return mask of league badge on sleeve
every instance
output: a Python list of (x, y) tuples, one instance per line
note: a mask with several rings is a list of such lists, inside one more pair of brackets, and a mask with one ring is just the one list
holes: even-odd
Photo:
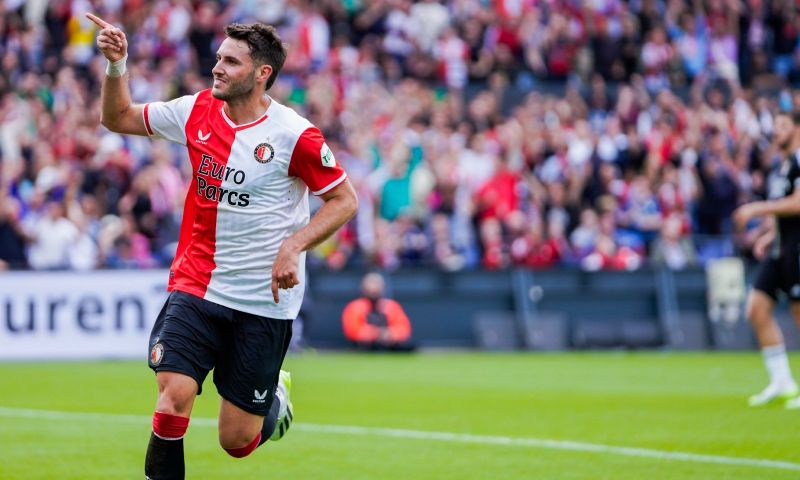
[(320, 153), (323, 166), (332, 168), (336, 166), (336, 162), (333, 153), (327, 145), (327, 143), (323, 143)]
[(258, 145), (254, 150), (254, 158), (259, 162), (263, 164), (269, 163), (273, 159), (274, 155), (274, 148), (268, 143), (265, 142)]

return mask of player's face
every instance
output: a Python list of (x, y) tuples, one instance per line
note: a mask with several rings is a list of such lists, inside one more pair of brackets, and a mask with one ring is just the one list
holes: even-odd
[(225, 38), (217, 51), (217, 62), (212, 71), (214, 78), (212, 89), (212, 94), (215, 98), (225, 101), (229, 101), (249, 95), (256, 86), (255, 69), (248, 45), (245, 41), (229, 38)]
[(793, 136), (795, 126), (791, 117), (787, 115), (778, 115), (775, 121), (774, 134), (775, 132), (775, 141), (779, 147), (783, 149), (788, 148)]

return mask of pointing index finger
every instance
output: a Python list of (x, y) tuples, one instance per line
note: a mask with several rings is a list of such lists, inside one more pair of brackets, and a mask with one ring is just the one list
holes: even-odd
[(113, 28), (113, 25), (110, 24), (104, 20), (91, 13), (86, 12), (86, 17), (94, 23), (101, 28)]

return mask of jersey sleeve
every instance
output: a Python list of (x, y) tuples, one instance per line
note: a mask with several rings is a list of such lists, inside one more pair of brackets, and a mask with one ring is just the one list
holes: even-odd
[(327, 145), (323, 136), (318, 128), (310, 127), (302, 133), (295, 146), (290, 162), (288, 172), (289, 176), (297, 177), (303, 180), (314, 195), (322, 195), (343, 182), (347, 176), (343, 168), (337, 163), (333, 153)]
[(144, 122), (148, 135), (165, 139), (179, 144), (186, 145), (186, 141), (185, 126), (196, 100), (197, 95), (188, 95), (165, 102), (154, 102), (145, 104), (143, 112)]

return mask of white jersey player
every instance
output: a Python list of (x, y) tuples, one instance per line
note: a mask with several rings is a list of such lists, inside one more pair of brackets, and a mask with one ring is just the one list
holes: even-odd
[[(274, 28), (260, 24), (229, 24), (217, 55), (212, 88), (167, 102), (132, 104), (126, 76), (127, 40), (124, 32), (91, 14), (86, 15), (101, 28), (96, 43), (109, 62), (102, 87), (102, 124), (118, 133), (160, 137), (186, 146), (193, 173), (186, 199), (178, 248), (169, 276), (169, 297), (151, 332), (149, 364), (157, 376), (158, 397), (145, 464), (146, 479), (184, 479), (183, 437), (188, 426), (192, 406), (209, 371), (214, 370), (214, 382), (221, 397), (219, 444), (233, 457), (244, 457), (268, 439), (278, 440), (286, 433), (293, 416), (289, 400), (290, 376), (280, 369), (291, 335), (291, 321), (299, 311), (304, 289), (294, 287), (303, 282), (305, 251), (323, 241), (354, 215), (358, 201), (345, 173), (326, 144), (320, 131), (291, 109), (276, 102), (266, 94), (283, 65), (287, 52)], [(309, 219), (308, 191), (325, 201), (317, 213)]]

